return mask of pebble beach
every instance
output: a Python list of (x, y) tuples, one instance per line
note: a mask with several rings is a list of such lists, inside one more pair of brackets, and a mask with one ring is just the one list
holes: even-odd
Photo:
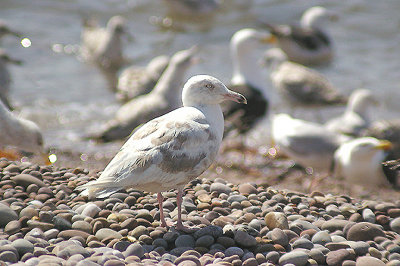
[[(308, 194), (276, 189), (254, 183), (233, 184), (221, 178), (210, 180), (205, 178), (194, 180), (186, 186), (183, 204), (184, 223), (192, 229), (185, 232), (176, 231), (173, 226), (168, 229), (159, 226), (159, 214), (156, 195), (132, 189), (116, 193), (106, 199), (90, 201), (76, 192), (74, 188), (98, 177), (98, 171), (90, 172), (82, 168), (66, 168), (51, 166), (42, 166), (27, 162), (20, 163), (1, 159), (0, 164), (0, 257), (1, 265), (208, 265), (400, 265), (400, 201), (388, 202), (356, 199), (345, 195), (333, 195), (316, 191)], [(173, 223), (177, 217), (175, 192), (165, 192), (164, 211), (168, 220)]]

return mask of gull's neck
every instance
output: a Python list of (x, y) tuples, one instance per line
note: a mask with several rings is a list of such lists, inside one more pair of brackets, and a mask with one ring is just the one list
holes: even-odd
[(258, 59), (254, 53), (249, 49), (245, 51), (242, 49), (238, 49), (235, 45), (231, 45), (231, 54), (233, 66), (233, 74), (231, 82), (235, 85), (245, 84), (249, 84), (257, 89), (263, 94), (265, 98), (269, 98), (268, 97), (267, 89), (265, 87), (265, 83), (262, 78), (262, 74), (260, 69), (257, 64), (258, 64)]
[(224, 129), (224, 119), (223, 115), (222, 110), (219, 104), (193, 104), (192, 107), (196, 108), (201, 111), (204, 115), (207, 121), (210, 125), (210, 128), (216, 136), (218, 140), (222, 141)]
[(315, 12), (315, 10), (309, 10), (302, 15), (300, 22), (301, 26), (308, 28), (318, 29), (319, 28), (318, 25), (321, 20), (323, 17), (323, 15), (318, 12)]
[(346, 108), (346, 113), (355, 113), (359, 115), (360, 117), (366, 121), (368, 121), (369, 120), (368, 115), (367, 113), (368, 109), (367, 105), (357, 102), (350, 102)]
[(182, 102), (181, 94), (182, 88), (182, 84), (184, 80), (185, 70), (178, 66), (173, 62), (171, 62), (161, 76), (154, 89), (152, 93), (157, 93), (162, 95), (167, 98), (169, 102), (175, 102), (177, 106), (180, 106)]

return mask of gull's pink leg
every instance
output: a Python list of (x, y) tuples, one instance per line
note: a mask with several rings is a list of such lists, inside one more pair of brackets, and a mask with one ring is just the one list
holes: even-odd
[(163, 209), (163, 199), (164, 199), (160, 191), (159, 193), (158, 191), (157, 196), (158, 201), (159, 205), (160, 215), (161, 226), (163, 227), (167, 227), (167, 224), (165, 220)]
[(178, 220), (176, 225), (176, 229), (179, 230), (184, 230), (187, 228), (183, 225), (182, 220), (181, 213), (182, 195), (183, 193), (182, 189), (178, 189), (177, 198), (178, 216)]

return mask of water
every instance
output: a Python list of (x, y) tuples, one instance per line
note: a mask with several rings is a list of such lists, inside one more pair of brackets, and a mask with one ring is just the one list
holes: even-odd
[[(312, 5), (323, 5), (339, 13), (340, 19), (327, 27), (335, 43), (336, 55), (334, 62), (330, 66), (319, 69), (345, 94), (358, 87), (370, 88), (383, 105), (372, 113), (374, 119), (397, 118), (400, 110), (400, 73), (400, 18), (397, 13), (400, 8), (400, 1), (395, 0), (377, 1), (310, 1), (254, 0), (252, 6), (247, 9), (243, 5), (247, 0), (225, 0), (223, 8), (215, 17), (202, 24), (190, 23), (184, 26), (187, 30), (175, 32), (162, 30), (148, 22), (150, 16), (164, 16), (166, 10), (161, 0), (110, 0), (106, 1), (80, 0), (37, 0), (33, 1), (17, 0), (0, 0), (0, 17), (15, 29), (22, 31), (32, 42), (32, 46), (24, 49), (15, 38), (8, 37), (3, 40), (2, 45), (12, 56), (24, 60), (24, 65), (20, 67), (11, 67), (14, 82), (12, 86), (11, 100), (20, 111), (21, 115), (37, 122), (43, 130), (46, 146), (83, 153), (96, 153), (100, 156), (112, 156), (121, 145), (121, 142), (103, 145), (81, 140), (81, 136), (100, 127), (104, 122), (111, 118), (119, 106), (99, 71), (92, 66), (80, 61), (73, 55), (65, 53), (57, 53), (52, 50), (53, 44), (76, 45), (80, 42), (81, 18), (88, 15), (94, 16), (104, 25), (108, 18), (117, 14), (123, 15), (128, 21), (128, 30), (135, 36), (136, 42), (126, 44), (125, 54), (139, 65), (145, 65), (154, 55), (165, 54), (172, 55), (176, 50), (186, 49), (195, 43), (201, 46), (200, 56), (204, 61), (189, 70), (188, 77), (194, 74), (211, 74), (226, 82), (231, 78), (231, 68), (228, 47), (230, 37), (237, 30), (244, 27), (256, 27), (258, 19), (267, 20), (274, 23), (284, 23), (297, 21), (304, 10)], [(282, 103), (271, 87), (273, 111), (277, 112), (289, 110)], [(328, 118), (340, 113), (342, 108), (324, 109), (324, 117)], [(269, 82), (267, 70), (264, 79)]]

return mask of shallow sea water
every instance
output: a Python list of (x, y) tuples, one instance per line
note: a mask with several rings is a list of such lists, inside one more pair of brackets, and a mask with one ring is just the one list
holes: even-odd
[[(165, 54), (172, 55), (175, 51), (187, 48), (194, 44), (199, 44), (202, 63), (195, 66), (188, 71), (187, 78), (195, 74), (211, 74), (226, 82), (230, 80), (231, 70), (228, 45), (230, 37), (236, 30), (246, 27), (256, 27), (258, 19), (276, 23), (296, 22), (304, 10), (313, 5), (321, 5), (336, 11), (340, 16), (339, 21), (330, 23), (327, 28), (335, 43), (336, 57), (331, 65), (318, 69), (323, 73), (345, 94), (350, 94), (351, 90), (360, 87), (371, 89), (382, 104), (371, 113), (374, 119), (397, 118), (400, 111), (400, 18), (398, 14), (400, 7), (400, 1), (395, 0), (377, 1), (367, 0), (334, 1), (286, 0), (253, 0), (251, 7), (246, 0), (225, 0), (222, 8), (213, 18), (201, 23), (192, 23), (176, 20), (186, 31), (162, 30), (148, 21), (151, 16), (162, 17), (166, 14), (166, 9), (161, 0), (109, 0), (105, 1), (81, 0), (37, 0), (33, 1), (17, 0), (0, 0), (0, 18), (6, 21), (12, 27), (19, 30), (32, 41), (32, 46), (24, 49), (16, 38), (6, 37), (1, 44), (11, 56), (24, 60), (24, 65), (11, 67), (13, 79), (11, 98), (21, 115), (37, 122), (43, 129), (46, 147), (88, 154), (97, 153), (98, 157), (111, 157), (120, 147), (122, 142), (99, 145), (89, 141), (82, 140), (81, 136), (94, 131), (114, 115), (119, 106), (102, 75), (94, 66), (84, 63), (72, 54), (55, 52), (53, 48), (56, 43), (63, 47), (76, 49), (79, 45), (82, 17), (89, 15), (97, 18), (103, 26), (111, 15), (121, 14), (127, 19), (128, 29), (135, 37), (135, 42), (126, 42), (125, 53), (135, 64), (144, 65), (155, 55)], [(272, 108), (273, 112), (287, 112), (288, 108), (270, 86), (271, 90)], [(258, 128), (261, 134), (255, 134), (258, 142), (267, 144), (268, 126), (267, 122)], [(340, 113), (343, 108), (327, 108), (322, 111), (323, 118), (327, 119)], [(298, 113), (301, 118), (314, 119), (313, 112)], [(267, 70), (265, 70), (265, 82), (269, 83)]]

